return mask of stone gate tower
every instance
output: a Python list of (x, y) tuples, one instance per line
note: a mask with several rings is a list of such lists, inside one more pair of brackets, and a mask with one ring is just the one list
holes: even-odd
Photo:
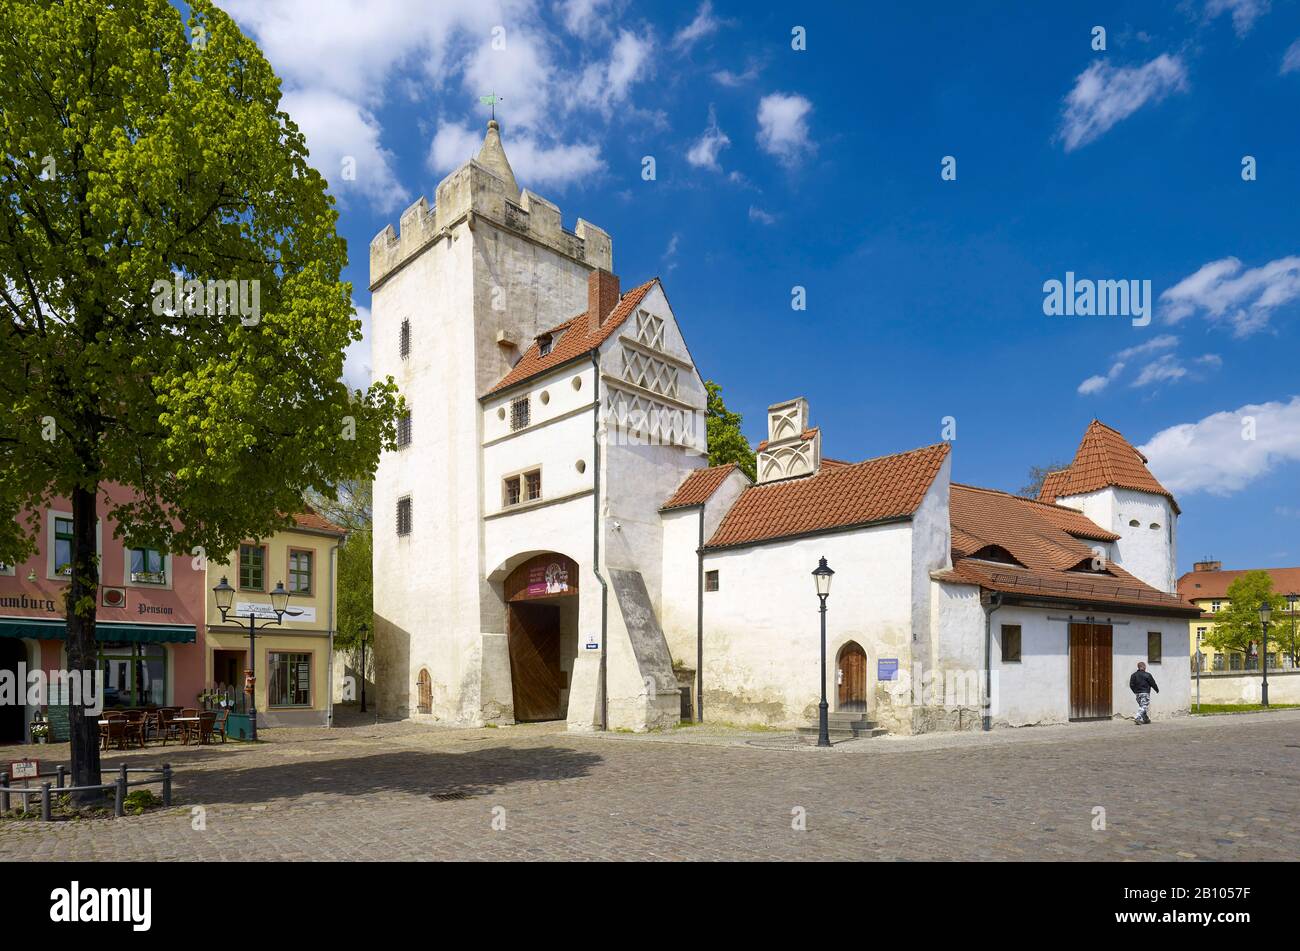
[(588, 307), (588, 276), (594, 269), (612, 271), (612, 241), (605, 231), (581, 219), (573, 232), (563, 229), (558, 207), (517, 185), (493, 119), (479, 154), (448, 175), (437, 187), (433, 208), (422, 198), (402, 213), (398, 232), (389, 225), (371, 241), (372, 363), (375, 379), (394, 378), (412, 414), (401, 432), (406, 444), (381, 458), (374, 489), (374, 599), (377, 679), (381, 714), (402, 717), (427, 713), (452, 722), (473, 723), (484, 720), (483, 666), (501, 661), (483, 649), (483, 631), (504, 631), (500, 600), (487, 583), (482, 541), (484, 500), (480, 395), (501, 379), (536, 336)]

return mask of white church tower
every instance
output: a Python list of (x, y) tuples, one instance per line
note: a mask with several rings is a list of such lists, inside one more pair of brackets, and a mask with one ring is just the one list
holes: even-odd
[(1176, 594), (1176, 550), (1178, 505), (1171, 493), (1160, 484), (1147, 467), (1148, 460), (1118, 432), (1095, 419), (1087, 429), (1070, 467), (1048, 475), (1039, 498), (1082, 511), (1090, 520), (1119, 536), (1109, 557), (1128, 572), (1161, 591)]

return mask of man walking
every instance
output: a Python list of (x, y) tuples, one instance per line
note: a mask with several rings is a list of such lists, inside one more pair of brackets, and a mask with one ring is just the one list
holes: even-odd
[(1138, 712), (1135, 718), (1135, 724), (1139, 725), (1152, 723), (1149, 716), (1150, 691), (1154, 690), (1158, 693), (1159, 689), (1153, 676), (1147, 671), (1145, 662), (1138, 662), (1137, 669), (1130, 677), (1129, 686), (1135, 695), (1138, 708)]

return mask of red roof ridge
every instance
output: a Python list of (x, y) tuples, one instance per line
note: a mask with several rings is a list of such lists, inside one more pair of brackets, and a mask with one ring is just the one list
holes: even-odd
[(688, 473), (674, 492), (660, 508), (660, 512), (681, 508), (693, 507), (704, 503), (713, 495), (731, 473), (739, 468), (737, 463), (731, 462), (695, 469)]
[(593, 333), (589, 325), (584, 328), (581, 322), (588, 316), (586, 311), (580, 312), (562, 323), (540, 333), (537, 337), (556, 334), (564, 330), (548, 355), (541, 355), (536, 336), (526, 348), (514, 366), (493, 386), (483, 395), (486, 397), (552, 369), (598, 348), (624, 323), (651, 288), (661, 280), (655, 277), (622, 293), (618, 301)]

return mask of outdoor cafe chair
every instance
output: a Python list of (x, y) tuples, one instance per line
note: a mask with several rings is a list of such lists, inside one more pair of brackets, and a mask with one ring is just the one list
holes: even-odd
[(227, 734), (229, 710), (224, 708), (217, 714), (212, 726), (212, 730), (213, 734), (220, 735), (222, 744), (227, 741)]
[(115, 743), (118, 749), (125, 749), (125, 744), (127, 721), (121, 712), (105, 712), (101, 719), (108, 721), (100, 724), (100, 733), (102, 741), (102, 749), (107, 750), (110, 743)]
[(204, 711), (199, 714), (199, 722), (193, 725), (195, 728), (195, 738), (198, 745), (211, 741), (213, 733), (213, 726), (217, 716), (216, 712)]

